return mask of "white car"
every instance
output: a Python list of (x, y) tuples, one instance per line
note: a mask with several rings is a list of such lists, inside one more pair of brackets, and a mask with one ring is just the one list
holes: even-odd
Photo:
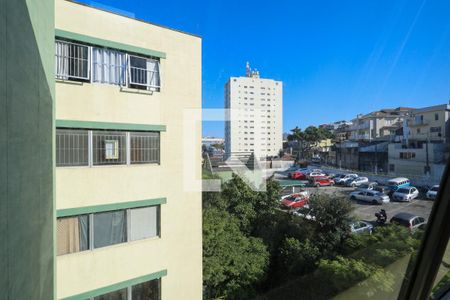
[(338, 184), (344, 184), (348, 181), (358, 177), (358, 175), (356, 174), (346, 174), (346, 175), (342, 177), (335, 180), (335, 183)]
[(408, 187), (403, 187), (394, 192), (392, 196), (392, 199), (398, 201), (410, 201), (418, 197), (419, 196), (419, 192), (417, 188), (410, 186)]
[(358, 200), (368, 202), (374, 204), (381, 204), (390, 202), (389, 196), (385, 194), (376, 191), (370, 190), (364, 190), (366, 191), (360, 190), (358, 190), (351, 193), (350, 194), (350, 199), (353, 200)]
[(312, 178), (317, 177), (325, 177), (326, 175), (326, 174), (322, 172), (318, 172), (314, 171), (310, 173), (309, 172), (308, 177)]
[(439, 185), (435, 185), (429, 189), (426, 194), (426, 198), (431, 200), (435, 200), (437, 196), (437, 194), (439, 190)]
[(369, 181), (367, 177), (358, 177), (351, 180), (349, 180), (345, 182), (345, 185), (351, 187), (356, 187), (361, 185), (365, 183), (368, 183)]
[(293, 214), (296, 216), (302, 217), (308, 220), (316, 221), (315, 220), (315, 216), (311, 215), (310, 212), (311, 210), (308, 204), (306, 204), (306, 205), (293, 211)]

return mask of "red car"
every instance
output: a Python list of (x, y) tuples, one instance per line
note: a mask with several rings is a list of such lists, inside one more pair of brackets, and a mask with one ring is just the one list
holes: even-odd
[(334, 180), (331, 179), (327, 177), (315, 177), (310, 179), (310, 183), (311, 185), (316, 187), (327, 186), (331, 186), (335, 184)]
[(291, 208), (297, 208), (302, 207), (308, 203), (309, 199), (309, 198), (305, 196), (300, 194), (301, 195), (293, 195), (289, 197), (283, 199), (281, 203), (285, 206)]
[(307, 178), (307, 175), (299, 171), (295, 171), (290, 173), (289, 172), (289, 176), (292, 180), (293, 179), (303, 180)]

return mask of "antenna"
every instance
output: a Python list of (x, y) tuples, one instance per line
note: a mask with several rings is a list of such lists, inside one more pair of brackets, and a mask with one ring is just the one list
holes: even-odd
[(249, 62), (247, 60), (246, 65), (246, 77), (251, 77), (251, 72), (252, 74)]

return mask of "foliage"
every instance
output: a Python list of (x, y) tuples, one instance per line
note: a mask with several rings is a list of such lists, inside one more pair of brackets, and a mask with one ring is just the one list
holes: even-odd
[(309, 126), (303, 131), (298, 127), (291, 129), (291, 133), (287, 137), (289, 141), (296, 141), (298, 145), (298, 155), (297, 160), (302, 159), (307, 156), (310, 156), (313, 149), (317, 144), (319, 142), (326, 139), (333, 138), (333, 134), (329, 130), (325, 128), (320, 128), (313, 126)]
[(252, 237), (247, 237), (240, 231), (240, 223), (237, 219), (226, 212), (213, 208), (209, 208), (204, 211), (203, 218), (203, 275), (207, 298), (218, 298), (223, 297), (229, 299), (235, 298), (237, 294), (247, 287), (256, 282), (262, 279), (268, 264), (269, 254), (266, 247), (260, 239)]
[(319, 257), (320, 257), (320, 252), (318, 248), (308, 239), (307, 239), (302, 242), (295, 238), (286, 238), (280, 248), (280, 257), (281, 267), (287, 275), (295, 275), (297, 276), (306, 274), (314, 270)]
[(315, 275), (316, 278), (321, 278), (326, 285), (330, 290), (331, 295), (356, 285), (357, 284), (362, 287), (361, 291), (364, 291), (365, 296), (373, 296), (378, 291), (389, 292), (393, 290), (394, 276), (390, 273), (375, 265), (365, 263), (363, 260), (358, 260), (339, 256), (332, 260), (322, 260), (320, 263)]
[(319, 248), (323, 257), (330, 257), (334, 256), (341, 251), (344, 246), (345, 241), (350, 237), (350, 225), (351, 219), (350, 214), (352, 210), (351, 202), (343, 198), (335, 198), (325, 195), (313, 195), (310, 199), (309, 208), (304, 210), (303, 214), (309, 214), (314, 220), (315, 218), (314, 242)]

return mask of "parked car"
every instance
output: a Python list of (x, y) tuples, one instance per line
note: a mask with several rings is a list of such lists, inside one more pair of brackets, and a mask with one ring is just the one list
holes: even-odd
[(439, 190), (439, 185), (435, 185), (429, 189), (426, 194), (426, 198), (431, 200), (435, 200), (437, 196), (437, 194)]
[(307, 177), (308, 176), (304, 173), (299, 171), (296, 171), (289, 173), (288, 177), (291, 179), (298, 180), (305, 180)]
[(321, 172), (314, 171), (310, 173), (309, 173), (307, 177), (310, 178), (321, 177), (325, 177), (326, 175), (325, 173)]
[(410, 186), (406, 187), (404, 187), (400, 188), (393, 193), (392, 198), (393, 200), (400, 201), (410, 201), (418, 197), (419, 196), (419, 192), (417, 188)]
[(391, 218), (390, 223), (399, 225), (404, 226), (408, 228), (412, 231), (413, 231), (419, 228), (423, 228), (426, 224), (425, 218), (404, 212), (400, 212), (402, 213), (398, 213)]
[(345, 177), (346, 174), (335, 174), (332, 176), (329, 177), (335, 180), (340, 179), (344, 177)]
[(335, 184), (334, 180), (327, 177), (312, 177), (314, 178), (310, 178), (309, 181), (312, 187), (313, 186), (317, 187), (326, 186), (332, 186)]
[(367, 177), (356, 177), (356, 178), (348, 180), (345, 183), (346, 186), (352, 187), (356, 187), (364, 183), (368, 183), (369, 181)]
[(376, 182), (369, 182), (365, 183), (362, 183), (362, 184), (358, 186), (358, 190), (374, 190), (374, 188), (378, 186), (378, 183)]
[(386, 186), (381, 185), (377, 185), (375, 186), (374, 186), (372, 190), (375, 191), (377, 191), (384, 194), (389, 195), (389, 193), (392, 191)]
[(345, 174), (344, 176), (340, 178), (335, 180), (335, 183), (338, 184), (344, 185), (348, 180), (351, 180), (358, 177), (358, 175), (356, 174)]
[(360, 234), (365, 233), (372, 234), (373, 229), (373, 225), (367, 222), (363, 221), (356, 221), (350, 224), (350, 229), (352, 234)]
[(306, 196), (302, 195), (297, 195), (299, 196), (293, 196), (284, 198), (281, 202), (283, 205), (289, 208), (298, 208), (303, 206), (307, 204), (309, 200), (310, 199)]
[(321, 159), (318, 157), (314, 157), (311, 159), (311, 163), (314, 164), (320, 164), (321, 163)]
[(302, 207), (295, 209), (292, 213), (297, 216), (305, 218), (305, 219), (315, 221), (315, 216), (311, 215), (310, 211), (312, 210), (309, 205), (310, 204), (307, 204)]
[(291, 194), (285, 195), (281, 197), (281, 201), (287, 198), (293, 197), (295, 198), (304, 196), (302, 197), (309, 197), (309, 192), (307, 190), (301, 189), (299, 192)]
[(358, 190), (351, 193), (350, 194), (350, 199), (353, 200), (358, 200), (371, 203), (374, 204), (381, 204), (386, 203), (390, 201), (389, 196), (376, 191), (370, 190), (361, 191), (363, 190)]
[(398, 190), (399, 188), (406, 187), (410, 186), (410, 180), (407, 178), (401, 177), (397, 177), (399, 178), (394, 178), (388, 181), (387, 186), (388, 184), (389, 189), (390, 189), (394, 192)]

